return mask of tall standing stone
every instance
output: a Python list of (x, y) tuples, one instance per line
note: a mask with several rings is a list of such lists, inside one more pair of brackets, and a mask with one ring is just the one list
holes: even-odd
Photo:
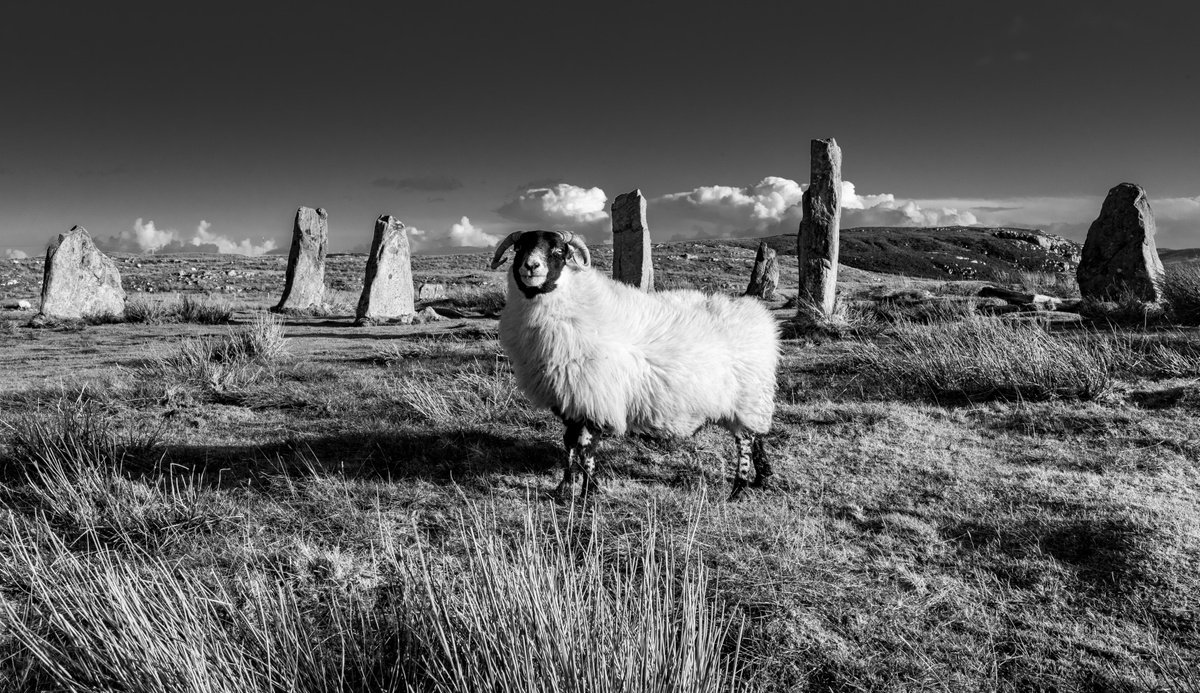
[(769, 247), (764, 240), (759, 246), (749, 284), (744, 295), (757, 297), (766, 300), (773, 300), (778, 286), (779, 272), (776, 260), (776, 251)]
[(107, 315), (119, 316), (124, 314), (126, 296), (116, 264), (96, 248), (87, 230), (80, 226), (74, 226), (71, 230), (61, 235), (47, 248), (41, 298), (41, 315), (50, 318), (82, 318)]
[(373, 241), (367, 263), (363, 289), (356, 311), (357, 322), (384, 321), (412, 315), (415, 311), (414, 302), (414, 287), (412, 278), (410, 248), (405, 225), (399, 220), (389, 215), (382, 215), (375, 221)]
[(1144, 190), (1136, 184), (1122, 183), (1108, 192), (1099, 216), (1090, 226), (1077, 271), (1077, 279), (1082, 297), (1110, 300), (1130, 294), (1144, 301), (1158, 301), (1161, 297), (1160, 289), (1163, 267), (1157, 252), (1155, 241), (1156, 226), (1153, 214)]
[(611, 206), (613, 237), (613, 278), (646, 291), (654, 291), (654, 281), (650, 238), (646, 217), (646, 201), (639, 189), (616, 197)]
[(834, 308), (839, 247), (840, 207), (842, 189), (841, 172), (842, 153), (834, 138), (811, 140), (810, 185), (802, 197), (803, 218), (800, 225), (797, 243), (800, 279), (799, 299), (810, 303), (826, 315), (832, 315)]
[(326, 209), (299, 207), (296, 215), (283, 295), (278, 305), (273, 308), (273, 312), (301, 311), (322, 305), (325, 296), (324, 273), (328, 232), (328, 217)]

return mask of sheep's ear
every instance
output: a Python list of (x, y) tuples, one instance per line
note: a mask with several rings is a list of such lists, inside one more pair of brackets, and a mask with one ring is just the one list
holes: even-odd
[(495, 252), (490, 266), (493, 270), (501, 266), (504, 261), (504, 255), (508, 248), (514, 244), (523, 232), (516, 231), (511, 233), (500, 243)]

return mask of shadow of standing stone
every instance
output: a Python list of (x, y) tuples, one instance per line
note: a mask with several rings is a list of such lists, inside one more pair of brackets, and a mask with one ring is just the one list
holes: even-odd
[(390, 215), (381, 215), (375, 223), (373, 240), (367, 264), (363, 290), (356, 310), (356, 324), (364, 324), (374, 321), (388, 321), (411, 315), (415, 312), (410, 250), (405, 224)]
[(44, 268), (40, 315), (46, 318), (63, 319), (77, 319), (99, 316), (120, 316), (124, 314), (126, 296), (116, 264), (96, 247), (86, 229), (75, 225), (70, 231), (61, 234), (47, 249)]
[(1077, 279), (1082, 297), (1103, 300), (1117, 300), (1128, 294), (1147, 302), (1158, 302), (1161, 298), (1160, 286), (1163, 274), (1163, 267), (1155, 243), (1156, 226), (1153, 214), (1144, 190), (1136, 184), (1122, 183), (1108, 192), (1099, 216), (1090, 226), (1077, 272)]
[(324, 300), (324, 275), (328, 230), (328, 214), (323, 208), (299, 207), (296, 215), (283, 295), (278, 305), (272, 308), (272, 312), (285, 312), (302, 311), (321, 306)]

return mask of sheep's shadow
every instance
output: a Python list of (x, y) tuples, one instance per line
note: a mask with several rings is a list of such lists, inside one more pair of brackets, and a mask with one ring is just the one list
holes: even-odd
[(546, 440), (505, 435), (486, 430), (462, 429), (438, 433), (400, 431), (350, 432), (293, 439), (273, 444), (256, 446), (167, 446), (156, 467), (160, 470), (189, 470), (211, 479), (219, 477), (224, 482), (254, 483), (272, 476), (333, 473), (356, 478), (396, 480), (401, 479), (419, 479), (435, 483), (453, 483), (500, 474), (545, 473), (557, 467), (561, 458), (561, 448)]

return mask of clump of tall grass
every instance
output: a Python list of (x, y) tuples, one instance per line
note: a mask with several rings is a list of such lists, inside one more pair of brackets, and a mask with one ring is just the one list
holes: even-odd
[(863, 306), (863, 302), (846, 302), (839, 297), (835, 300), (833, 310), (827, 314), (821, 306), (806, 297), (798, 297), (786, 304), (796, 307), (795, 319), (784, 329), (784, 337), (808, 337), (841, 339), (850, 336), (867, 336), (878, 333), (882, 326), (878, 318), (871, 309)]
[(462, 521), (459, 540), (467, 547), (465, 557), (448, 565), (434, 566), (426, 549), (419, 546), (421, 596), (409, 615), (421, 645), (422, 667), (436, 683), (434, 690), (457, 691), (724, 691), (737, 689), (740, 630), (710, 593), (710, 575), (694, 553), (694, 535), (686, 533), (682, 550), (671, 544), (651, 512), (643, 529), (624, 555), (598, 531), (595, 518), (582, 529), (555, 517), (549, 530), (538, 529), (530, 513), (516, 542), (502, 540), (497, 523), (476, 516), (474, 522)]
[(229, 331), (224, 335), (184, 340), (175, 351), (159, 359), (146, 368), (151, 375), (164, 376), (201, 386), (215, 393), (235, 393), (259, 381), (268, 374), (271, 366), (288, 355), (288, 346), (281, 317), (260, 311), (250, 324)]
[(488, 367), (478, 360), (474, 360), (463, 369), (451, 375), (432, 370), (414, 369), (389, 383), (387, 398), (396, 405), (403, 417), (428, 422), (448, 422), (491, 421), (511, 418), (515, 413), (525, 411), (511, 370)]
[(880, 388), (895, 395), (945, 401), (1093, 399), (1109, 389), (1117, 355), (1112, 343), (1098, 335), (1069, 337), (1048, 332), (1040, 326), (983, 318), (972, 318), (961, 322), (924, 325), (902, 322), (894, 325), (886, 342), (858, 345), (853, 352), (859, 369), (877, 381)]
[(1048, 295), (1060, 298), (1073, 298), (1081, 295), (1074, 273), (1070, 272), (1054, 272), (1023, 270), (993, 270), (996, 282), (1007, 284), (1015, 288), (1031, 293)]
[(173, 540), (179, 530), (209, 521), (201, 507), (199, 492), (191, 479), (138, 475), (160, 461), (157, 430), (143, 428), (119, 432), (111, 419), (89, 400), (64, 398), (52, 405), (32, 411), (10, 425), (9, 458), (5, 476), (20, 486), (8, 490), (7, 506), (36, 515), (47, 528), (70, 545), (105, 547), (160, 546)]
[(232, 321), (234, 310), (232, 304), (222, 298), (204, 299), (188, 295), (184, 295), (174, 302), (158, 301), (141, 296), (132, 298), (126, 302), (125, 321), (134, 323), (159, 324), (176, 322), (200, 324), (227, 324)]
[(19, 600), (0, 600), (0, 617), (6, 624), (6, 658), (0, 663), (21, 690), (104, 690), (237, 692), (286, 690), (301, 693), (362, 691), (632, 691), (664, 690), (703, 693), (738, 689), (741, 632), (711, 591), (711, 578), (696, 554), (690, 530), (681, 542), (658, 528), (652, 514), (641, 533), (610, 544), (595, 527), (556, 518), (548, 530), (530, 514), (514, 537), (478, 511), (472, 520), (460, 516), (451, 551), (439, 550), (427, 539), (401, 549), (386, 535), (371, 556), (376, 573), (387, 577), (370, 588), (349, 591), (332, 584), (304, 591), (287, 578), (268, 580), (241, 564), (215, 568), (188, 568), (146, 553), (76, 552), (37, 521), (10, 515), (0, 526), (6, 556), (0, 563), (0, 583), (22, 596)]
[(1200, 325), (1200, 263), (1179, 263), (1166, 266), (1161, 285), (1162, 295), (1169, 305), (1172, 320), (1178, 323), (1189, 325)]

